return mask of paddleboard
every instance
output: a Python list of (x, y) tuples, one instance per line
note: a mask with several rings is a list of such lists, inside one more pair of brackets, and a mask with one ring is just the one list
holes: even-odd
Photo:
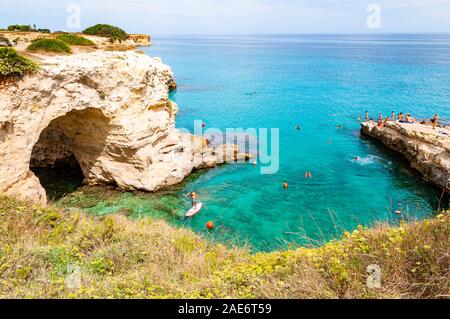
[(193, 207), (186, 213), (186, 217), (192, 217), (198, 213), (200, 212), (200, 211), (203, 207), (203, 203), (198, 203)]

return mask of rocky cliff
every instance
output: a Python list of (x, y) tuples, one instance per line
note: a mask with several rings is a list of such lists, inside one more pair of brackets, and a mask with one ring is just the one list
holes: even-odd
[(133, 51), (119, 52), (96, 51), (68, 56), (34, 56), (40, 63), (39, 71), (13, 84), (3, 85), (0, 90), (0, 193), (35, 202), (46, 203), (46, 193), (29, 166), (51, 166), (57, 161), (74, 157), (80, 165), (87, 184), (113, 184), (123, 189), (152, 191), (181, 182), (195, 168), (213, 167), (220, 163), (237, 159), (245, 159), (245, 155), (239, 154), (236, 145), (225, 145), (212, 149), (203, 139), (180, 133), (175, 127), (176, 105), (168, 99), (168, 86), (172, 81), (172, 71), (159, 60)]
[(425, 179), (450, 193), (450, 130), (442, 128), (438, 128), (434, 131), (430, 126), (419, 124), (410, 124), (395, 122), (390, 122), (384, 127), (377, 127), (377, 125), (369, 123), (362, 123), (362, 132), (381, 141), (390, 148), (404, 155), (409, 161), (412, 167), (421, 173)]

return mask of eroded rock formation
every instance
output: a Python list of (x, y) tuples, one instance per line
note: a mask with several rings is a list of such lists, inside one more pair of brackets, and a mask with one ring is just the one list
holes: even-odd
[(362, 132), (381, 141), (387, 146), (405, 156), (411, 164), (411, 166), (422, 174), (425, 180), (434, 184), (450, 193), (450, 131), (446, 129), (440, 128), (433, 130), (430, 126), (418, 124), (410, 124), (395, 122), (390, 122), (384, 127), (378, 128), (376, 124), (362, 123)]
[(121, 52), (96, 51), (68, 56), (38, 56), (41, 66), (38, 72), (11, 85), (0, 87), (0, 193), (40, 203), (46, 203), (46, 193), (36, 176), (30, 171), (30, 166), (52, 166), (57, 161), (75, 156), (80, 165), (87, 184), (115, 184), (122, 189), (152, 191), (181, 182), (193, 169), (210, 167), (236, 159), (245, 160), (247, 155), (240, 154), (236, 145), (225, 145), (214, 148), (209, 147), (204, 139), (179, 132), (175, 127), (176, 105), (168, 99), (168, 87), (173, 79), (171, 70), (159, 60), (133, 51)]

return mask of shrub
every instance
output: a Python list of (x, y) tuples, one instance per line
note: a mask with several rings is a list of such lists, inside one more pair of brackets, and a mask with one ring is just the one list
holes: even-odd
[(15, 49), (11, 48), (0, 48), (0, 78), (13, 77), (21, 77), (28, 73), (35, 71), (39, 67), (36, 63), (29, 59), (18, 54)]
[(11, 25), (7, 27), (8, 31), (14, 31), (29, 32), (34, 31), (32, 27), (29, 25)]
[(38, 39), (34, 41), (33, 42), (33, 43), (28, 46), (27, 50), (32, 51), (43, 51), (50, 52), (67, 53), (71, 53), (71, 48), (65, 43), (61, 41), (54, 39)]
[(69, 45), (82, 46), (92, 46), (95, 44), (90, 40), (77, 35), (68, 33), (63, 33), (65, 34), (57, 35), (56, 39), (65, 43)]
[(128, 39), (128, 34), (123, 30), (117, 27), (106, 24), (98, 24), (96, 25), (88, 28), (83, 31), (84, 34), (91, 35), (95, 35), (99, 36), (106, 37), (113, 41), (118, 40), (120, 41)]
[(46, 28), (42, 29), (38, 29), (37, 31), (41, 33), (47, 33), (48, 34), (52, 32), (48, 29)]

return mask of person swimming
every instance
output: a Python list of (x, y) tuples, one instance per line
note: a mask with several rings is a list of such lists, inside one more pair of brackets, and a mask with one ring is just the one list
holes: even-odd
[(308, 171), (309, 172), (305, 172), (305, 178), (312, 178), (312, 173)]
[(360, 161), (361, 159), (361, 157), (357, 156), (355, 156), (354, 159), (354, 161)]
[(296, 130), (300, 130), (301, 129), (300, 125), (296, 125), (295, 128)]
[(285, 182), (283, 183), (283, 187), (286, 191), (289, 187), (289, 186), (287, 182)]

